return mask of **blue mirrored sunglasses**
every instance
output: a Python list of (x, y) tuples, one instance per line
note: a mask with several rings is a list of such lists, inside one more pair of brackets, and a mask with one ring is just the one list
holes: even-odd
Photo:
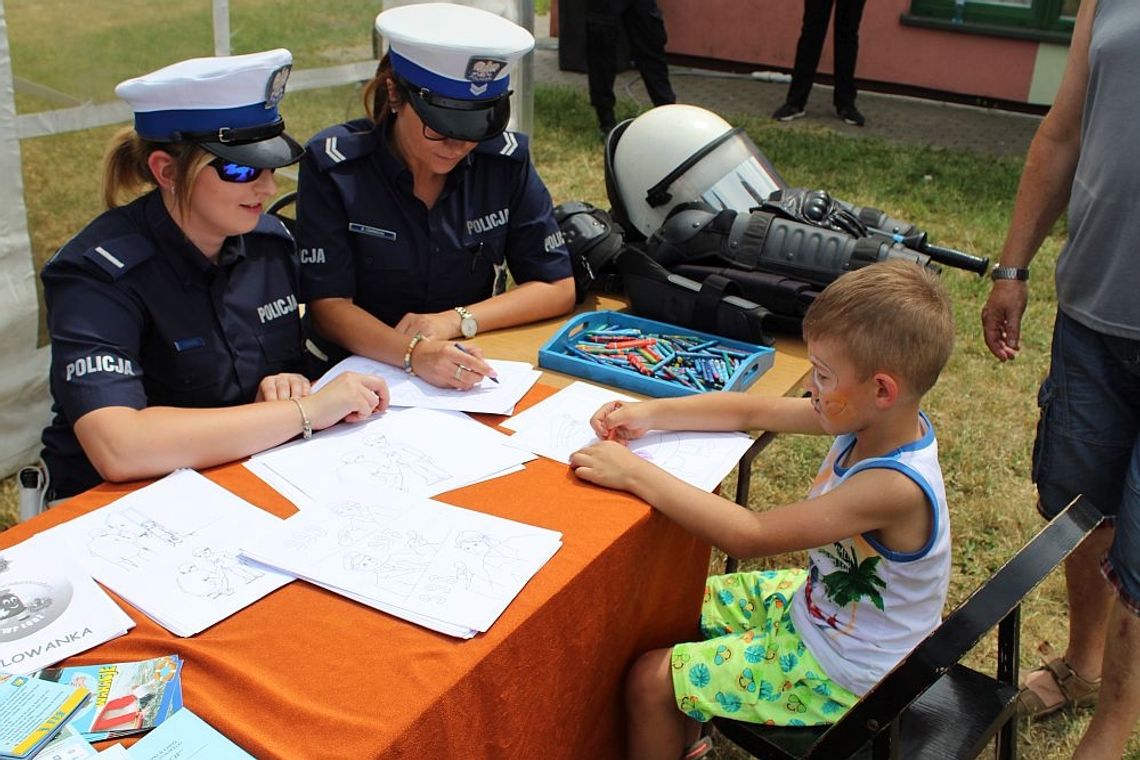
[(219, 157), (210, 162), (210, 166), (214, 168), (218, 176), (222, 181), (241, 184), (253, 182), (260, 177), (264, 169), (244, 165), (223, 159)]

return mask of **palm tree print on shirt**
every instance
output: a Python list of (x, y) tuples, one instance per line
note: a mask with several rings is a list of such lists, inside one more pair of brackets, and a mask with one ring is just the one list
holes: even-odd
[[(818, 550), (833, 562), (836, 569), (821, 578), (827, 598), (840, 608), (852, 605), (850, 618), (842, 632), (848, 632), (854, 627), (859, 601), (866, 597), (880, 610), (884, 610), (884, 601), (878, 589), (885, 587), (885, 582), (877, 575), (876, 568), (882, 558), (877, 555), (869, 556), (860, 561), (853, 545), (850, 549), (837, 541), (833, 545), (834, 553), (824, 549)], [(810, 615), (824, 621), (832, 628), (839, 630), (835, 615), (825, 615), (812, 600), (813, 585), (820, 580), (818, 567), (813, 564), (805, 586), (805, 597)]]

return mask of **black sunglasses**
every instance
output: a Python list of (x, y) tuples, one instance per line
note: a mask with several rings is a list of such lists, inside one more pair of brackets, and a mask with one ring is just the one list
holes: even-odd
[(219, 157), (210, 162), (210, 166), (214, 168), (219, 178), (225, 182), (242, 184), (254, 182), (260, 177), (264, 169), (244, 165), (223, 159)]

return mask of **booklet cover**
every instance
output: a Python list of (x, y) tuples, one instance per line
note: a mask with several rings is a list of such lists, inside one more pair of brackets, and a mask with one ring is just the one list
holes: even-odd
[(246, 752), (188, 709), (184, 708), (175, 713), (166, 723), (140, 740), (129, 749), (129, 756), (135, 760), (197, 760), (204, 757), (213, 760), (256, 760)]
[(175, 654), (142, 661), (87, 665), (48, 669), (36, 674), (38, 678), (90, 690), (94, 697), (86, 708), (76, 715), (71, 724), (89, 741), (98, 741), (146, 731), (160, 724), (182, 706), (182, 693), (180, 675), (183, 660)]
[(85, 688), (45, 681), (25, 676), (0, 673), (0, 758), (27, 758), (37, 753), (63, 726), (89, 698), (90, 692)]
[(49, 535), (41, 534), (0, 552), (0, 671), (27, 675), (123, 634), (134, 625), (133, 621), (91, 578), (72, 558), (66, 546)]

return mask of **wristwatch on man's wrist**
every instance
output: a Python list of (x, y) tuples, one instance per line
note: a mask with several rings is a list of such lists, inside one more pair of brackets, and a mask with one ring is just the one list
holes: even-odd
[(993, 281), (1002, 280), (1008, 280), (1027, 281), (1029, 278), (1029, 268), (1000, 266), (996, 266), (991, 270), (990, 277)]
[(460, 330), (463, 337), (469, 339), (476, 336), (478, 329), (478, 324), (473, 314), (465, 306), (458, 306), (453, 308), (459, 315), (461, 320), (460, 325)]

